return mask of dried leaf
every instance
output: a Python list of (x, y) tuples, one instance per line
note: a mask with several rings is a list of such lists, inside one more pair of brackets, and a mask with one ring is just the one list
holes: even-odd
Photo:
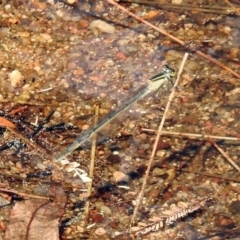
[(31, 199), (22, 201), (16, 203), (12, 211), (10, 216), (10, 220), (5, 233), (4, 240), (9, 240), (16, 239), (14, 240), (31, 239), (59, 240), (59, 218), (63, 215), (66, 202), (66, 196), (61, 186), (57, 186), (51, 188), (49, 193), (53, 201), (52, 202), (41, 199)]
[(0, 117), (0, 126), (5, 127), (16, 128), (16, 127), (12, 122), (7, 119), (3, 117)]

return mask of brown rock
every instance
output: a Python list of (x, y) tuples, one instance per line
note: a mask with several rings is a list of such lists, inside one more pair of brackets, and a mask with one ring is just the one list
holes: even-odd
[(107, 161), (108, 161), (113, 164), (116, 163), (122, 162), (121, 161), (121, 159), (118, 154), (112, 154), (107, 157)]
[(240, 212), (240, 201), (238, 200), (236, 201), (232, 201), (228, 208), (229, 211), (234, 214), (239, 214)]
[(235, 228), (235, 224), (233, 220), (230, 217), (222, 215), (220, 215), (215, 218), (215, 223), (217, 227), (230, 229)]

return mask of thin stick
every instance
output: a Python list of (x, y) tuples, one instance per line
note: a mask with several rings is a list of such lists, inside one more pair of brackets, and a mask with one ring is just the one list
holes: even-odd
[[(97, 139), (97, 135), (96, 132), (93, 136), (92, 141), (91, 155), (91, 159), (89, 169), (90, 167), (89, 173), (89, 177), (93, 179), (94, 169), (95, 159), (96, 149)], [(89, 212), (90, 202), (89, 198), (91, 194), (92, 190), (92, 181), (88, 183), (87, 194), (88, 198), (85, 207), (85, 223), (87, 223), (89, 218)], [(99, 114), (99, 108), (98, 104), (95, 108), (95, 113), (94, 124), (95, 126), (98, 122)]]
[(221, 154), (226, 158), (235, 169), (239, 172), (240, 172), (240, 169), (236, 163), (224, 152), (222, 148), (220, 148), (216, 142), (212, 141), (210, 141)]
[(38, 144), (36, 143), (34, 143), (29, 139), (22, 135), (23, 134), (18, 131), (18, 130), (8, 127), (6, 127), (8, 131), (14, 134), (21, 139), (26, 143), (31, 146), (35, 149), (39, 150), (39, 151), (42, 155), (44, 158), (49, 160), (52, 159), (52, 155), (48, 154), (46, 150)]
[(216, 13), (228, 15), (234, 13), (233, 9), (228, 7), (211, 6), (203, 6), (187, 4), (176, 4), (170, 3), (168, 4), (164, 3), (160, 3), (157, 1), (151, 1), (133, 0), (121, 0), (121, 2), (128, 2), (141, 4), (153, 6), (156, 6), (162, 9), (165, 9), (171, 11), (178, 10), (182, 10), (186, 11), (186, 10), (213, 13), (218, 14)]
[(232, 10), (238, 13), (240, 12), (239, 8), (236, 7), (231, 3), (227, 0), (225, 0), (226, 4), (230, 6), (231, 9), (232, 7)]
[(202, 175), (213, 178), (218, 178), (223, 179), (228, 181), (239, 182), (240, 182), (240, 179), (235, 178), (227, 177), (217, 174), (212, 174), (204, 172), (196, 171), (181, 169), (182, 172), (192, 173), (195, 174)]
[(48, 197), (37, 195), (30, 194), (24, 193), (18, 192), (20, 191), (12, 190), (8, 189), (0, 188), (0, 192), (4, 192), (18, 195), (22, 197), (24, 197), (24, 199), (34, 198), (39, 199), (44, 199), (49, 200), (49, 197)]
[[(163, 29), (157, 27), (147, 21), (142, 19), (117, 3), (112, 0), (105, 0), (107, 1), (121, 10), (139, 21), (145, 24), (159, 32), (166, 36), (170, 38), (181, 45), (185, 46), (187, 49), (187, 47), (183, 41), (175, 37), (167, 32)], [(199, 55), (212, 62), (231, 73), (235, 76), (240, 79), (240, 75), (234, 71), (210, 56), (200, 51), (190, 47), (188, 47), (188, 49), (195, 52)]]
[(183, 67), (185, 63), (188, 56), (188, 53), (186, 53), (181, 64), (180, 68), (178, 72), (177, 78), (172, 89), (172, 91), (169, 97), (169, 99), (164, 112), (163, 117), (160, 123), (158, 128), (158, 132), (156, 137), (152, 152), (150, 158), (148, 162), (147, 170), (146, 171), (142, 185), (141, 190), (137, 198), (136, 203), (131, 221), (131, 223), (130, 227), (134, 224), (135, 218), (137, 213), (144, 194), (145, 189), (147, 184), (148, 177), (150, 173), (151, 168), (154, 157), (157, 147), (160, 137), (163, 126), (172, 100), (174, 96), (176, 87), (179, 81), (181, 73), (182, 73)]
[[(209, 140), (210, 139), (228, 140), (231, 141), (240, 141), (240, 138), (234, 137), (217, 136), (215, 135), (199, 134), (185, 133), (177, 132), (165, 131), (161, 131), (162, 135), (172, 135), (182, 137), (186, 137), (194, 139), (196, 139), (200, 138)], [(146, 132), (150, 132), (157, 133), (157, 130), (144, 128), (141, 128), (141, 131)]]

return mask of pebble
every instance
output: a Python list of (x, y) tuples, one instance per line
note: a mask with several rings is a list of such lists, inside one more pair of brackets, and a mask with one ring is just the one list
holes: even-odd
[(235, 59), (236, 58), (237, 60), (239, 52), (239, 48), (231, 48), (230, 53), (229, 54), (231, 58)]
[(12, 87), (16, 88), (21, 87), (22, 87), (24, 83), (22, 74), (21, 73), (19, 70), (16, 70), (12, 71), (9, 75), (9, 79)]
[(68, 0), (66, 1), (68, 4), (72, 4), (77, 3), (78, 0)]
[(72, 70), (76, 68), (76, 62), (69, 62), (67, 66), (67, 68), (68, 70)]
[(19, 32), (16, 34), (20, 37), (26, 38), (30, 37), (30, 32)]
[(229, 212), (230, 212), (234, 214), (239, 214), (240, 212), (240, 201), (232, 201), (228, 208)]
[(165, 174), (166, 171), (164, 169), (158, 168), (154, 168), (153, 173), (152, 171), (152, 176), (157, 177), (157, 176), (161, 176), (161, 175)]
[(103, 216), (110, 215), (112, 214), (112, 210), (108, 207), (104, 205), (103, 205), (101, 206), (100, 207), (100, 211), (105, 215)]
[(129, 53), (135, 53), (139, 51), (139, 45), (135, 43), (129, 43), (126, 47)]
[(53, 115), (54, 118), (60, 118), (61, 117), (61, 113), (59, 111), (55, 111)]
[(114, 181), (117, 182), (125, 181), (128, 182), (129, 180), (129, 176), (125, 174), (124, 173), (119, 171), (115, 171), (113, 174)]
[(115, 33), (115, 27), (101, 20), (95, 20), (91, 22), (89, 26), (90, 29), (92, 29), (96, 28), (103, 32), (112, 34)]
[(233, 220), (231, 220), (233, 219), (227, 216), (221, 215), (219, 216), (217, 216), (215, 220), (215, 223), (217, 227), (225, 228), (230, 229), (235, 227), (235, 224)]
[(162, 157), (166, 155), (166, 151), (164, 150), (158, 150), (156, 153), (157, 158), (158, 157)]
[(95, 212), (97, 213), (91, 214), (92, 221), (95, 222), (100, 223), (104, 221), (104, 217), (101, 213)]
[(18, 96), (18, 100), (23, 101), (23, 102), (29, 100), (31, 96), (30, 92), (29, 91), (25, 91), (23, 92)]
[(88, 27), (89, 26), (89, 22), (86, 20), (82, 19), (79, 21), (79, 25), (80, 29), (83, 29)]
[(112, 164), (121, 162), (121, 159), (118, 154), (112, 154), (107, 157), (107, 161), (111, 162)]
[(103, 228), (99, 228), (95, 230), (95, 234), (99, 236), (105, 235), (106, 234), (106, 230)]

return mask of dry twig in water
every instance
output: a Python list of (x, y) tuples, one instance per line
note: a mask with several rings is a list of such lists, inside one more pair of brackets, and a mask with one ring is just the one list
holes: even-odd
[(16, 190), (7, 189), (3, 188), (0, 188), (0, 192), (2, 192), (14, 194), (18, 195), (24, 198), (25, 199), (35, 198), (36, 199), (42, 199), (49, 200), (49, 197), (37, 195), (32, 194), (22, 193)]
[(184, 172), (195, 174), (201, 175), (213, 178), (217, 178), (226, 180), (227, 181), (240, 182), (240, 179), (236, 178), (233, 178), (224, 176), (217, 174), (212, 174), (204, 172), (190, 170), (192, 171), (189, 170), (186, 170), (182, 168), (181, 171)]
[(238, 166), (225, 152), (220, 148), (216, 142), (212, 141), (210, 141), (219, 152), (226, 158), (235, 169), (239, 172), (240, 172), (240, 168)]
[(226, 4), (234, 11), (237, 13), (239, 13), (240, 12), (239, 8), (236, 7), (231, 3), (227, 0), (225, 0)]
[(228, 4), (229, 1), (225, 0), (225, 2), (231, 7), (223, 7), (215, 5), (211, 6), (207, 5), (200, 5), (186, 4), (180, 3), (182, 4), (166, 3), (161, 3), (157, 0), (148, 1), (144, 0), (121, 0), (121, 2), (128, 2), (142, 4), (146, 5), (155, 6), (161, 9), (164, 9), (169, 11), (173, 11), (177, 10), (182, 11), (188, 11), (186, 10), (193, 11), (209, 13), (220, 14), (228, 15), (233, 14), (237, 12), (238, 8), (234, 7), (234, 5), (230, 3)]
[(152, 28), (166, 36), (183, 46), (187, 48), (192, 52), (194, 52), (208, 60), (214, 63), (222, 68), (226, 70), (235, 76), (240, 79), (240, 75), (234, 71), (218, 61), (210, 56), (196, 49), (191, 47), (192, 46), (187, 47), (185, 43), (181, 40), (175, 37), (167, 32), (163, 29), (157, 27), (145, 20), (141, 18), (129, 11), (125, 8), (120, 5), (114, 1), (112, 0), (107, 0), (107, 1), (121, 10), (134, 18)]
[[(92, 180), (93, 178), (94, 170), (95, 158), (96, 148), (97, 140), (97, 136), (96, 132), (93, 136), (92, 141), (91, 156), (91, 160), (89, 169), (89, 176)], [(88, 183), (87, 195), (88, 199), (85, 206), (85, 219), (86, 223), (88, 222), (89, 214), (89, 209), (90, 203), (89, 198), (91, 194), (92, 190), (92, 181)], [(97, 105), (95, 109), (95, 114), (94, 125), (96, 125), (98, 121), (99, 115), (99, 106)]]
[(148, 165), (143, 182), (140, 193), (139, 194), (136, 201), (136, 206), (135, 206), (133, 215), (131, 221), (131, 225), (134, 223), (136, 215), (138, 211), (147, 183), (148, 178), (151, 168), (154, 157), (157, 147), (160, 137), (163, 126), (172, 100), (174, 96), (176, 87), (179, 81), (181, 73), (182, 73), (183, 67), (185, 63), (188, 56), (188, 53), (186, 53), (181, 64), (180, 68), (178, 72), (177, 78), (175, 82), (170, 95), (164, 112), (163, 117), (158, 128), (158, 131), (153, 148), (148, 164)]
[[(172, 135), (182, 137), (186, 137), (194, 139), (198, 139), (198, 138), (210, 140), (208, 139), (218, 139), (223, 140), (236, 141), (240, 141), (240, 138), (234, 137), (219, 136), (213, 135), (201, 134), (183, 133), (179, 132), (165, 131), (161, 131), (162, 135)], [(150, 132), (157, 133), (157, 130), (152, 129), (142, 128), (141, 131), (146, 132)]]

